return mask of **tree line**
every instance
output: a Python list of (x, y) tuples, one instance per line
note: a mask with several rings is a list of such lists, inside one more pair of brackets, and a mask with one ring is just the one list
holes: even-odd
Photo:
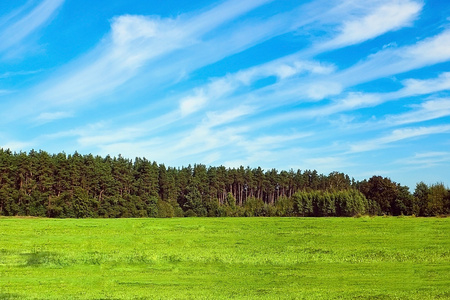
[(369, 180), (357, 181), (343, 173), (333, 172), (327, 175), (320, 174), (315, 170), (264, 170), (260, 168), (244, 168), (208, 167), (202, 164), (177, 168), (170, 167), (142, 158), (128, 159), (121, 156), (116, 157), (58, 153), (52, 155), (44, 151), (16, 152), (0, 149), (0, 216), (32, 216), (66, 218), (102, 217), (107, 218), (130, 217), (237, 216), (351, 216), (367, 214), (374, 215), (405, 215), (430, 216), (450, 214), (450, 191), (441, 182), (430, 186), (422, 182), (418, 183), (413, 194), (408, 188), (381, 176), (373, 176)]

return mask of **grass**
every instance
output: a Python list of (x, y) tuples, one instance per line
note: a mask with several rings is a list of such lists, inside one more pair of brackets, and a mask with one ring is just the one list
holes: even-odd
[(0, 218), (0, 299), (256, 299), (450, 299), (450, 218), (361, 218), (191, 218), (169, 219), (62, 219)]

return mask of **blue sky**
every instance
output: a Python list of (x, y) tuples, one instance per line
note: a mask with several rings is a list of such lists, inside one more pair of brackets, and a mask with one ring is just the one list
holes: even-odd
[(142, 157), (172, 166), (200, 163), (208, 165), (243, 166), (284, 169), (315, 169), (324, 174), (339, 170), (361, 180), (378, 174), (413, 188), (418, 181), (450, 183), (450, 18), (450, 2), (443, 0), (347, 0), (283, 1), (257, 0), (200, 1), (169, 0), (163, 1), (118, 0), (98, 1), (76, 0), (16, 0), (0, 2), (0, 147), (15, 151), (44, 150), (54, 154), (59, 152), (134, 157)]

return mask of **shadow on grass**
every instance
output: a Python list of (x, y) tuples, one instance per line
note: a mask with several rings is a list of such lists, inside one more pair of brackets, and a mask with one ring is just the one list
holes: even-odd
[[(44, 265), (53, 264), (58, 261), (58, 255), (54, 253), (50, 252), (34, 252), (30, 253), (23, 253), (22, 255), (26, 257), (26, 261), (25, 265), (28, 266), (35, 267)], [(1, 296), (0, 299), (2, 299)]]
[(0, 300), (15, 299), (20, 299), (19, 295), (15, 294), (7, 293), (0, 293)]

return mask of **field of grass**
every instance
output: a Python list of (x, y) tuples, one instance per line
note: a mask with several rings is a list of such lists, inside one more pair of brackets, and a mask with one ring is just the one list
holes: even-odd
[(425, 299), (450, 299), (450, 218), (364, 218), (188, 218), (166, 219), (60, 219), (0, 218), (0, 299), (260, 299)]

